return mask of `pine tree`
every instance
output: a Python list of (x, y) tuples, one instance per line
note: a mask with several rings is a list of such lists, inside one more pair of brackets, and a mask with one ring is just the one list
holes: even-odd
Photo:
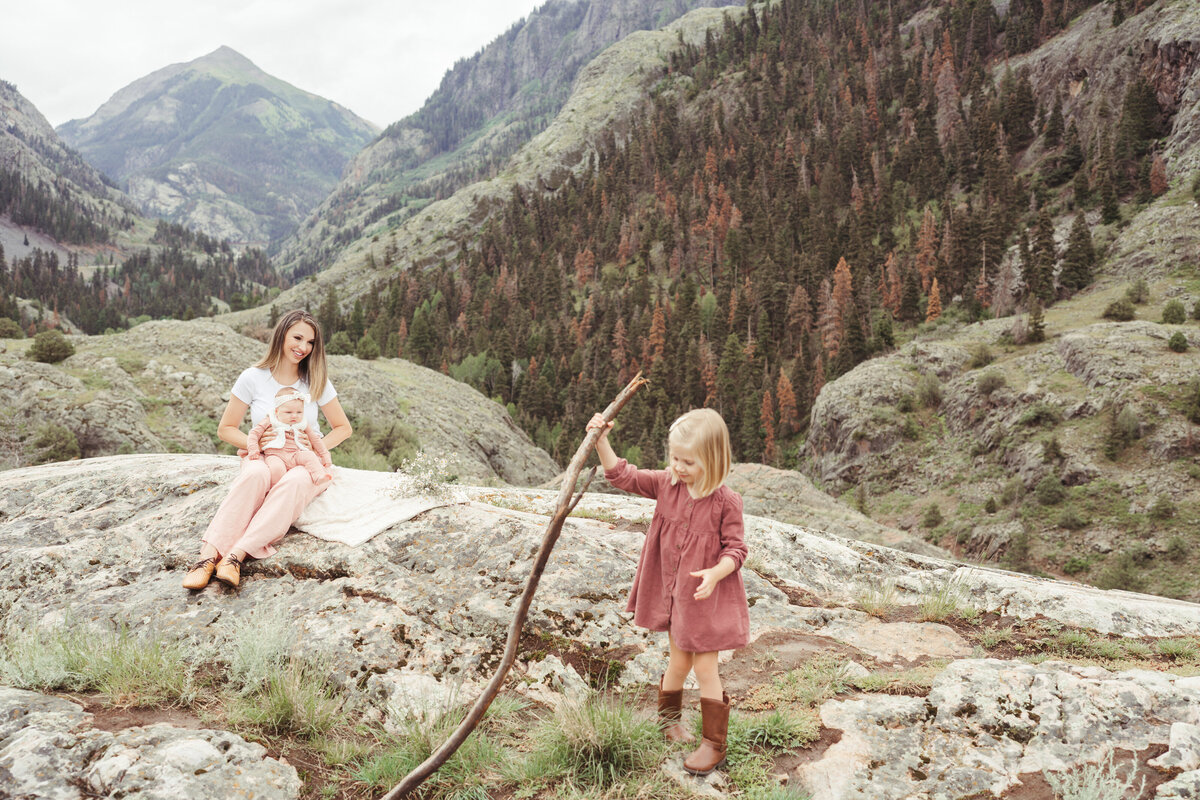
[(942, 308), (937, 279), (936, 276), (932, 282), (928, 300), (925, 321), (931, 322), (937, 319), (942, 313)]
[(1054, 225), (1047, 209), (1043, 207), (1039, 212), (1034, 231), (1031, 254), (1025, 278), (1029, 293), (1038, 298), (1043, 304), (1053, 301), (1053, 275), (1058, 256), (1054, 239)]
[(1089, 228), (1083, 214), (1077, 214), (1071, 229), (1067, 247), (1063, 257), (1063, 266), (1060, 278), (1061, 285), (1068, 291), (1074, 292), (1087, 286), (1091, 281), (1095, 258), (1094, 250)]
[(915, 269), (909, 269), (905, 273), (899, 311), (899, 318), (906, 322), (915, 322), (919, 316), (920, 290), (919, 280)]

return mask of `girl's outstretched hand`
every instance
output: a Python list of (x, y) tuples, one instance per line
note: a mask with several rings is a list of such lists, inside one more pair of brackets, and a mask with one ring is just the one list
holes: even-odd
[(596, 413), (587, 424), (586, 429), (590, 431), (597, 428), (602, 429), (601, 440), (605, 439), (613, 427), (613, 423), (605, 421), (601, 414)]
[(692, 577), (696, 577), (702, 579), (694, 594), (694, 599), (699, 601), (706, 599), (711, 595), (717, 584), (724, 576), (718, 574), (719, 567), (714, 567), (696, 571), (689, 573)]

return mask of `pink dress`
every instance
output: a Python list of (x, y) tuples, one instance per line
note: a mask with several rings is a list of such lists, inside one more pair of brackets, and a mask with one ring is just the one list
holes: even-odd
[[(641, 470), (622, 459), (604, 475), (615, 487), (657, 500), (656, 507), (644, 544), (627, 607), (638, 626), (658, 631), (669, 630), (678, 647), (687, 652), (708, 652), (741, 648), (747, 644), (749, 631), (748, 606), (740, 570), (746, 556), (741, 496), (724, 485), (705, 498), (692, 498), (683, 482), (672, 486), (666, 470)], [(739, 568), (720, 581), (707, 599), (696, 601), (693, 596), (701, 581), (688, 573), (715, 566), (727, 555)]]

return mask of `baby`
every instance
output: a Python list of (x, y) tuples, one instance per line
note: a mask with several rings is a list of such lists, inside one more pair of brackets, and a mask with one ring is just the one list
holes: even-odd
[[(278, 482), (289, 468), (303, 465), (309, 472), (315, 485), (333, 479), (327, 469), (331, 464), (329, 453), (317, 431), (305, 421), (305, 406), (308, 396), (291, 387), (285, 387), (276, 394), (274, 408), (263, 421), (250, 432), (247, 438), (248, 458), (252, 460), (263, 458), (270, 471), (272, 485)], [(296, 439), (299, 431), (306, 431), (311, 451)], [(268, 424), (271, 429), (272, 439), (265, 443), (260, 441)]]

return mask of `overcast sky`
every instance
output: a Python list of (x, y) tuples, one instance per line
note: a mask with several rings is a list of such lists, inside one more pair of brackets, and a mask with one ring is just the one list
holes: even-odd
[(266, 72), (293, 85), (336, 102), (383, 128), (419, 108), (456, 60), (472, 55), (546, 0), (195, 0), (179, 3), (160, 0), (15, 0), (6, 4), (0, 29), (0, 78), (12, 83), (55, 127), (71, 119), (87, 117), (123, 86), (169, 64), (190, 61), (228, 44)]

